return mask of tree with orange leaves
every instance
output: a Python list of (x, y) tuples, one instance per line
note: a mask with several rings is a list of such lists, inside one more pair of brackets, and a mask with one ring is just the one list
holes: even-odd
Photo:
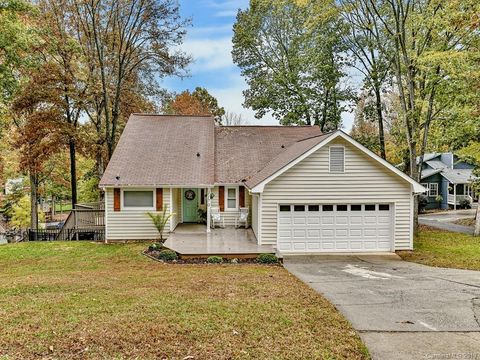
[(187, 90), (175, 96), (172, 100), (168, 102), (164, 108), (164, 112), (168, 114), (187, 115), (210, 115), (214, 117), (217, 124), (221, 124), (223, 115), (225, 114), (225, 109), (219, 106), (217, 99), (208, 92), (205, 88), (198, 87), (191, 93)]

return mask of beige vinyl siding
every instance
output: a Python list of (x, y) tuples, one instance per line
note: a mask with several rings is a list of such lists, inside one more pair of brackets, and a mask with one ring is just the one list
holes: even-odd
[[(238, 217), (239, 211), (225, 211), (221, 213), (224, 218), (225, 222), (225, 226), (235, 226), (235, 219)], [(245, 187), (245, 207), (249, 207), (249, 223), (251, 226), (251, 220), (252, 208), (251, 210), (252, 196)], [(215, 186), (212, 190), (214, 196), (211, 202), (211, 207), (219, 207), (219, 187)], [(225, 192), (225, 203), (226, 201), (226, 190)]]
[[(394, 245), (396, 250), (411, 248), (411, 185), (406, 181), (358, 149), (342, 139), (336, 139), (309, 156), (266, 185), (262, 194), (261, 235), (261, 244), (276, 244), (277, 236), (277, 216), (278, 204), (285, 203), (338, 203), (342, 204), (355, 203), (394, 203)], [(345, 145), (345, 173), (329, 173), (329, 149), (331, 145)]]
[(252, 195), (251, 197), (252, 201), (251, 210), (251, 219), (252, 229), (254, 233), (256, 238), (258, 239), (258, 195)]
[(172, 191), (172, 214), (173, 212), (172, 219), (172, 232), (180, 222), (181, 220), (181, 209), (182, 211), (181, 202), (181, 189), (179, 188), (173, 188)]
[[(136, 210), (128, 209), (128, 210), (121, 208), (120, 211), (114, 211), (113, 206), (113, 188), (107, 188), (105, 192), (106, 210), (106, 240), (134, 240), (155, 239), (159, 234), (148, 216), (146, 210)], [(170, 210), (170, 188), (163, 188), (163, 206)], [(169, 221), (165, 229), (165, 234), (170, 231)], [(154, 190), (154, 194), (156, 189), (148, 188), (142, 188), (142, 190)]]

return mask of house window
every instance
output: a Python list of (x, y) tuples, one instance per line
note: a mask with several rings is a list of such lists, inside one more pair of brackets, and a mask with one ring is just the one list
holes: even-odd
[(129, 208), (133, 209), (154, 210), (154, 190), (123, 190), (123, 199), (122, 208), (129, 209)]
[(433, 197), (439, 196), (438, 195), (438, 183), (429, 183), (429, 188), (428, 186), (429, 191), (428, 192), (428, 196)]
[(345, 170), (345, 150), (343, 146), (332, 146), (330, 147), (330, 151), (329, 168), (331, 173), (343, 173)]
[(238, 206), (238, 188), (236, 187), (226, 187), (226, 210), (237, 210)]

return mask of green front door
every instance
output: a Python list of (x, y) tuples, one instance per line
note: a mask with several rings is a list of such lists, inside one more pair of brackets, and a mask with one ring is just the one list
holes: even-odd
[(182, 190), (183, 206), (183, 222), (187, 223), (190, 222), (198, 222), (198, 189), (187, 188)]

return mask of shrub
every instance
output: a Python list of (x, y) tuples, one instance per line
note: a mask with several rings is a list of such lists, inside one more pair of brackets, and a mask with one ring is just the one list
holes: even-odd
[(471, 203), (469, 199), (465, 198), (464, 198), (459, 201), (459, 206), (460, 208), (469, 209), (471, 208)]
[(418, 203), (419, 211), (420, 213), (424, 212), (426, 207), (428, 204), (428, 197), (425, 195), (421, 195), (420, 194)]
[(162, 250), (163, 247), (162, 244), (155, 243), (150, 245), (149, 244), (148, 250), (151, 251), (158, 251)]
[(165, 250), (160, 251), (159, 256), (159, 258), (165, 261), (170, 261), (179, 259), (175, 251), (169, 250), (167, 249)]
[(223, 262), (223, 258), (219, 256), (211, 256), (207, 258), (207, 263), (221, 263)]
[(276, 263), (278, 262), (278, 258), (273, 254), (267, 253), (262, 253), (264, 254), (260, 254), (257, 258), (257, 260), (259, 263), (268, 264)]

